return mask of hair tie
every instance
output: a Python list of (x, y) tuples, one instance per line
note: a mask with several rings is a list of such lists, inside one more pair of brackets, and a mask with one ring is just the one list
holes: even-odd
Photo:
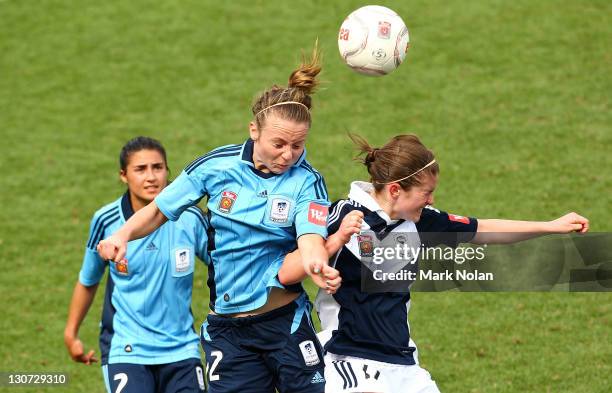
[(366, 165), (370, 165), (376, 158), (376, 156), (377, 152), (381, 149), (377, 148), (372, 148), (368, 154), (366, 155), (365, 162)]

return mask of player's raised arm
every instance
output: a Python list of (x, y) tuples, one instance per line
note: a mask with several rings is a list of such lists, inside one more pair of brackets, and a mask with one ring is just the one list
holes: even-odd
[(103, 240), (98, 244), (97, 249), (100, 256), (105, 260), (112, 260), (119, 263), (125, 256), (127, 248), (127, 242), (133, 240), (146, 236), (154, 231), (168, 220), (159, 209), (154, 200), (146, 206), (136, 212), (119, 230), (109, 237)]
[(575, 232), (584, 233), (588, 231), (589, 227), (589, 220), (573, 212), (565, 215), (555, 220), (546, 222), (542, 221), (521, 221), (498, 219), (478, 219), (478, 231), (470, 243), (479, 244), (504, 244), (513, 243), (529, 239), (548, 234), (559, 234)]

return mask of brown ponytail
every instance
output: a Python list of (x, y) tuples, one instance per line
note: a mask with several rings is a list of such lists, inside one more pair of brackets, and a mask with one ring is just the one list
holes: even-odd
[(350, 133), (349, 136), (360, 152), (355, 158), (366, 166), (376, 192), (382, 190), (385, 184), (397, 181), (404, 190), (408, 190), (413, 186), (421, 184), (424, 175), (437, 175), (440, 171), (437, 163), (430, 164), (435, 158), (433, 152), (425, 147), (416, 135), (411, 134), (395, 136), (381, 148), (372, 147), (364, 138)]
[[(255, 117), (255, 121), (258, 127), (261, 127), (267, 116), (273, 113), (278, 116), (284, 119), (311, 124), (310, 110), (312, 106), (311, 96), (318, 85), (317, 75), (321, 72), (320, 55), (317, 42), (315, 42), (311, 57), (308, 61), (303, 57), (302, 62), (298, 68), (291, 73), (288, 83), (288, 87), (284, 88), (275, 84), (259, 96), (252, 107), (252, 112)], [(297, 102), (283, 105), (282, 102)]]

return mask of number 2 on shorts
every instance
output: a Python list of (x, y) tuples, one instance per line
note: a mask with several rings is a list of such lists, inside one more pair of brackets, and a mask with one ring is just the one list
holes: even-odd
[(210, 366), (209, 370), (208, 367), (208, 362), (207, 365), (207, 369), (209, 380), (210, 381), (216, 381), (220, 379), (219, 373), (218, 375), (214, 373), (219, 363), (222, 359), (223, 355), (221, 351), (212, 351), (211, 354), (215, 359), (214, 360)]
[(115, 392), (116, 393), (121, 393), (124, 388), (127, 384), (128, 380), (128, 375), (124, 373), (117, 373), (119, 374), (115, 374), (113, 379), (116, 381), (119, 380), (119, 383)]

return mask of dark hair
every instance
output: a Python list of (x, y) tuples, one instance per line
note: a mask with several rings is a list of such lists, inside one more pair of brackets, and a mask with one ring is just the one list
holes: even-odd
[(139, 136), (130, 140), (122, 147), (119, 158), (119, 162), (121, 170), (126, 170), (128, 164), (129, 158), (131, 154), (143, 150), (154, 150), (159, 152), (162, 156), (166, 167), (168, 166), (167, 163), (166, 152), (164, 148), (158, 140), (148, 137), (143, 136)]
[[(411, 134), (395, 136), (381, 148), (374, 148), (363, 138), (357, 135), (349, 134), (350, 139), (357, 145), (360, 152), (356, 159), (365, 164), (376, 192), (382, 190), (385, 184), (401, 180), (397, 182), (405, 191), (421, 183), (425, 175), (436, 175), (440, 172), (437, 162), (427, 166), (435, 157), (433, 152), (425, 147), (416, 135)], [(365, 158), (358, 157), (365, 153)]]
[[(318, 84), (316, 77), (321, 72), (320, 59), (320, 54), (318, 50), (318, 43), (315, 43), (310, 60), (306, 61), (304, 57), (299, 67), (295, 70), (291, 74), (286, 88), (276, 85), (274, 85), (259, 96), (256, 100), (252, 107), (252, 112), (255, 117), (255, 121), (258, 127), (261, 127), (267, 116), (273, 113), (284, 119), (311, 124), (310, 110), (312, 106), (311, 96), (314, 92)], [(279, 105), (269, 108), (272, 105), (290, 101), (298, 102), (304, 105), (294, 104)]]

